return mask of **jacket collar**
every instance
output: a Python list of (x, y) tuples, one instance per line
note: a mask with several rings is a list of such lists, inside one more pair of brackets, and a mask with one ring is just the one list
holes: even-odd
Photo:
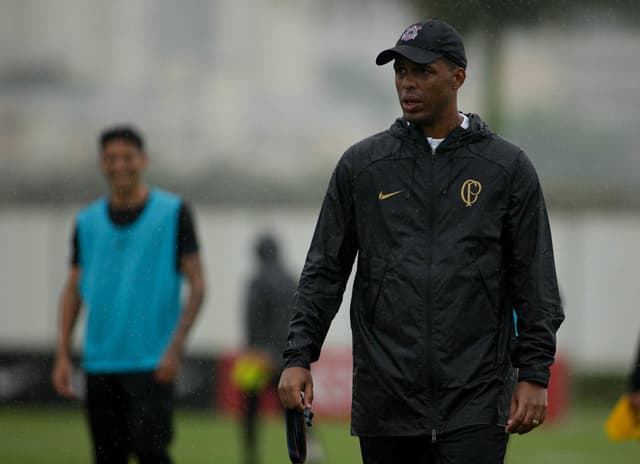
[[(460, 125), (453, 129), (438, 148), (438, 152), (446, 152), (457, 148), (475, 143), (491, 135), (492, 133), (487, 124), (476, 114), (468, 113), (469, 123), (469, 129), (463, 129)], [(419, 127), (409, 122), (403, 118), (397, 118), (388, 131), (390, 134), (401, 139), (424, 148), (431, 151), (426, 138)]]

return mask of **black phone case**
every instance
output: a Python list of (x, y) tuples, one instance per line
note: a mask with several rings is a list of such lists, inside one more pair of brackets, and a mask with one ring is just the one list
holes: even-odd
[(286, 434), (288, 452), (291, 463), (296, 464), (303, 464), (306, 459), (307, 450), (306, 441), (305, 418), (302, 412), (295, 409), (287, 409), (285, 412)]

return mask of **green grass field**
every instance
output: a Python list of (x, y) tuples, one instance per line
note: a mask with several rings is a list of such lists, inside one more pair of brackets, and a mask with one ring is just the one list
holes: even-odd
[[(41, 463), (52, 464), (85, 464), (91, 462), (88, 437), (82, 413), (79, 409), (45, 409), (0, 407), (0, 463), (21, 464)], [(507, 455), (507, 464), (557, 463), (562, 464), (635, 464), (640, 462), (640, 442), (611, 443), (603, 435), (602, 424), (609, 410), (601, 407), (590, 407), (577, 410), (561, 424), (547, 425), (526, 436), (516, 436), (511, 439)], [(233, 419), (200, 412), (180, 410), (176, 416), (176, 438), (171, 452), (177, 464), (215, 463), (241, 464), (239, 424)], [(324, 446), (326, 464), (360, 463), (357, 440), (349, 435), (349, 425), (345, 422), (323, 422), (321, 417), (317, 417), (314, 427), (317, 436)], [(283, 422), (277, 418), (267, 418), (262, 429), (262, 464), (287, 464)]]

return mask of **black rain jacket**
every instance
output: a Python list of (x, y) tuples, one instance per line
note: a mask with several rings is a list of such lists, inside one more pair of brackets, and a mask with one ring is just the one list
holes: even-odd
[[(541, 189), (534, 167), (520, 148), (491, 132), (477, 115), (470, 114), (470, 129), (455, 128), (433, 153), (424, 135), (406, 120), (398, 119), (390, 129), (355, 144), (341, 157), (329, 184), (297, 290), (284, 358), (286, 366), (309, 367), (317, 358), (331, 322), (338, 309), (356, 254), (357, 266), (350, 311), (354, 362), (351, 433), (361, 436), (431, 435), (469, 425), (506, 423), (518, 368), (518, 380), (547, 385), (556, 347), (555, 334), (564, 317), (559, 295), (548, 218)], [(517, 339), (512, 310), (517, 311)]]

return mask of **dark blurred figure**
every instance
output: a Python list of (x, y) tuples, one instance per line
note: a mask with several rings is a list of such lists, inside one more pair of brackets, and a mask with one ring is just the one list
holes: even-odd
[(246, 312), (246, 330), (248, 347), (253, 350), (263, 351), (270, 355), (275, 364), (279, 366), (281, 350), (286, 341), (290, 316), (290, 304), (296, 288), (296, 283), (292, 276), (283, 266), (280, 257), (279, 246), (275, 238), (269, 234), (264, 234), (256, 242), (255, 251), (258, 267), (249, 284)]
[(282, 366), (280, 353), (285, 345), (290, 317), (290, 306), (296, 287), (296, 282), (281, 263), (279, 244), (271, 234), (264, 234), (256, 240), (255, 251), (258, 267), (249, 282), (245, 313), (245, 324), (247, 347), (253, 357), (266, 357), (270, 362), (271, 374), (268, 382), (264, 385), (258, 385), (254, 388), (245, 389), (244, 394), (246, 399), (244, 417), (245, 464), (258, 464), (258, 445), (257, 426), (260, 401), (264, 393), (269, 390), (275, 391)]
[(635, 410), (636, 412), (640, 413), (640, 340), (638, 343), (638, 350), (635, 358), (635, 362), (632, 371), (630, 379), (629, 392), (629, 400), (631, 405)]

